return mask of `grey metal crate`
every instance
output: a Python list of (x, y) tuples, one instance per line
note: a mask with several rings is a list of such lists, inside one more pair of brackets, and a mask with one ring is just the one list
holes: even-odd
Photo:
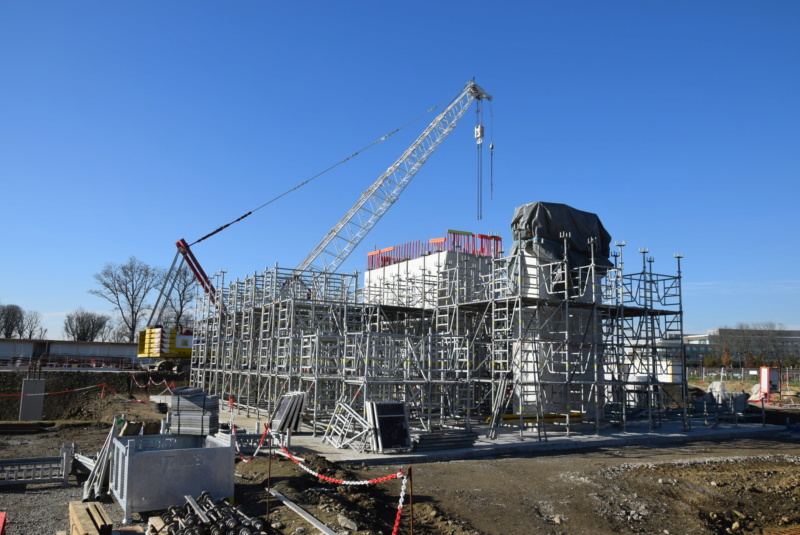
[(111, 491), (124, 511), (125, 523), (130, 522), (132, 513), (162, 510), (170, 506), (184, 503), (186, 495), (196, 496), (207, 490), (214, 497), (232, 497), (234, 492), (234, 447), (212, 436), (178, 435), (165, 434), (115, 438), (112, 444), (110, 483)]

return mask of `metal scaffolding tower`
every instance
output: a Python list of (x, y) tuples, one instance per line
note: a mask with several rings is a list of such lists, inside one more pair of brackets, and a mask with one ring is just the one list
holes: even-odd
[(509, 431), (543, 441), (554, 431), (595, 430), (610, 423), (623, 427), (630, 418), (646, 418), (653, 428), (665, 418), (686, 418), (686, 380), (684, 374), (680, 262), (677, 275), (658, 275), (644, 249), (641, 269), (625, 274), (620, 244), (613, 253), (614, 264), (598, 261), (595, 243), (590, 240), (585, 265), (572, 265), (570, 235), (561, 236), (561, 258), (541, 258), (531, 253), (525, 240), (519, 240), (510, 255), (501, 256), (502, 248), (468, 247), (454, 234), (427, 247), (413, 246), (416, 256), (371, 253), (364, 285), (359, 287), (357, 276), (322, 271), (275, 268), (227, 283), (223, 274), (217, 276), (215, 296), (200, 296), (196, 312), (191, 383), (224, 400), (232, 398), (240, 409), (269, 417), (281, 395), (300, 390), (309, 394), (306, 416), (315, 433), (326, 429), (334, 444), (366, 444), (364, 428), (369, 402), (402, 402), (407, 408), (411, 425), (419, 432), (484, 426), (490, 438)]

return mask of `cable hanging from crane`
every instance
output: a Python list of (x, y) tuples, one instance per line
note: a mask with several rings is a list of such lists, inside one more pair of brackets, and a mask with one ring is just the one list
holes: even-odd
[(493, 200), (493, 190), (494, 186), (493, 181), (493, 152), (494, 148), (493, 137), (493, 113), (492, 102), (493, 101), (489, 100), (489, 105), (490, 125), (489, 129), (490, 131), (489, 135), (490, 139), (489, 150), (490, 148), (490, 200)]
[[(483, 122), (484, 118), (484, 114), (481, 100), (478, 100), (476, 107), (476, 119), (475, 134), (477, 149), (477, 220), (482, 220), (483, 198), (483, 155), (482, 151), (483, 143), (483, 139), (485, 134)], [(493, 151), (494, 147), (493, 140), (493, 120), (492, 99), (485, 99), (489, 101), (490, 127), (490, 142), (489, 146), (490, 154), (490, 199), (493, 200)]]
[(477, 220), (482, 220), (482, 202), (483, 180), (482, 172), (483, 168), (482, 150), (484, 133), (482, 105), (480, 101), (478, 101), (476, 107), (476, 119), (475, 134), (477, 150)]
[(442, 105), (436, 105), (418, 116), (359, 150), (335, 164), (329, 167), (259, 206), (236, 219), (226, 224), (221, 226), (190, 244), (192, 246), (218, 233), (236, 223), (244, 219), (252, 214), (298, 189), (353, 158), (387, 139), (441, 106)]

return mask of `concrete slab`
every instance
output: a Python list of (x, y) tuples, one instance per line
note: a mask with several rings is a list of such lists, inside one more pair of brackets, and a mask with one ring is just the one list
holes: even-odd
[(19, 421), (37, 421), (42, 420), (44, 395), (45, 391), (45, 379), (24, 379), (22, 386), (22, 395), (20, 405), (20, 410)]
[[(708, 440), (731, 440), (739, 438), (768, 437), (786, 431), (786, 426), (764, 425), (760, 423), (723, 421), (713, 427), (714, 418), (692, 420), (689, 430), (685, 430), (682, 421), (666, 421), (651, 431), (646, 421), (635, 421), (628, 424), (624, 432), (621, 428), (608, 425), (601, 428), (598, 434), (593, 426), (585, 424), (574, 425), (570, 433), (548, 430), (546, 437), (539, 438), (535, 430), (527, 430), (521, 435), (518, 430), (500, 429), (495, 440), (484, 438), (489, 427), (472, 427), (480, 436), (472, 447), (417, 452), (413, 451), (386, 454), (360, 453), (349, 448), (339, 449), (322, 442), (322, 432), (313, 437), (310, 427), (302, 427), (300, 432), (291, 436), (289, 450), (298, 455), (306, 453), (316, 453), (333, 462), (349, 462), (368, 465), (400, 465), (506, 456), (521, 456), (543, 454), (575, 452), (599, 448), (620, 448), (628, 446), (658, 446)], [(257, 428), (263, 430), (264, 415), (238, 413), (234, 408), (233, 419), (238, 429), (244, 429), (249, 433), (254, 433)], [(226, 407), (220, 411), (220, 423), (229, 421), (231, 414)]]

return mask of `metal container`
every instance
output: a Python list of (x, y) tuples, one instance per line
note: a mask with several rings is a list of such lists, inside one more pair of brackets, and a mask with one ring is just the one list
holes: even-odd
[(110, 483), (111, 491), (123, 509), (125, 523), (131, 523), (131, 514), (166, 509), (170, 506), (184, 504), (186, 495), (196, 496), (207, 490), (215, 499), (234, 496), (234, 446), (212, 436), (178, 435), (163, 434), (126, 437), (117, 437), (112, 444)]

